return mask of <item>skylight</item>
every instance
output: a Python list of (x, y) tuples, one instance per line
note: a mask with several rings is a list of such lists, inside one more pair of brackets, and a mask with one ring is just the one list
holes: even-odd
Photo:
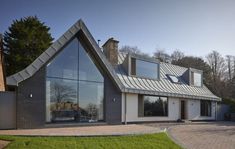
[(178, 78), (180, 77), (176, 77), (178, 76), (167, 74), (169, 75), (167, 75), (171, 82), (176, 83), (182, 83), (180, 79)]

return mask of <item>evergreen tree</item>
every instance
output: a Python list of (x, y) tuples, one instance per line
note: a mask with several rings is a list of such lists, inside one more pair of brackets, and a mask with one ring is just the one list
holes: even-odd
[(43, 23), (35, 16), (30, 16), (28, 17), (22, 18), (19, 20), (14, 20), (10, 27), (8, 29), (9, 31), (4, 32), (4, 46), (6, 65), (6, 69), (7, 75), (10, 75), (20, 71), (26, 67), (31, 63), (46, 49), (50, 46), (53, 40), (50, 33), (49, 32), (50, 28), (48, 27)]

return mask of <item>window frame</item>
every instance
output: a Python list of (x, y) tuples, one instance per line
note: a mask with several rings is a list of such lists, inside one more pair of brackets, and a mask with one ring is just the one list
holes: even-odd
[[(211, 117), (212, 115), (212, 102), (209, 100), (200, 100), (200, 116), (203, 117)], [(204, 109), (204, 111), (205, 113), (202, 112), (202, 108), (206, 108), (204, 103), (204, 106), (202, 106), (203, 101), (204, 102), (209, 102), (209, 106), (210, 108), (209, 110), (207, 106), (207, 109)], [(208, 112), (205, 112), (206, 111)], [(206, 114), (207, 113), (209, 114)]]
[[(181, 78), (181, 77), (174, 75), (170, 74), (166, 74), (167, 78), (173, 83), (178, 84), (182, 84), (183, 82)], [(179, 82), (174, 82), (171, 77), (176, 77), (177, 78)]]
[[(135, 58), (131, 58), (131, 72), (130, 72), (132, 76), (136, 76), (136, 59)], [(134, 66), (134, 67), (133, 68), (133, 66)]]
[[(137, 113), (139, 118), (155, 117), (168, 117), (169, 115), (169, 97), (165, 96), (161, 96), (152, 95), (142, 94), (138, 94), (138, 98)], [(143, 97), (146, 96), (159, 97), (160, 100), (160, 97), (162, 97), (166, 98), (167, 102), (167, 107), (166, 105), (167, 109), (167, 114), (163, 116), (145, 116), (144, 113), (144, 103), (143, 106), (143, 114), (140, 114), (139, 106), (140, 108), (139, 103), (139, 102), (141, 98), (144, 100)]]
[[(156, 80), (160, 80), (160, 62), (158, 60), (150, 58), (147, 58), (143, 56), (131, 54), (129, 56), (129, 75), (133, 77), (141, 78), (146, 79)], [(145, 62), (152, 63), (158, 65), (157, 72), (157, 77), (155, 78), (144, 76), (140, 75), (142, 76), (137, 75), (136, 62), (137, 64), (136, 60), (142, 61)], [(134, 63), (134, 67), (133, 69), (133, 65)]]
[[(62, 47), (60, 49), (58, 53), (57, 53), (52, 57), (49, 60), (45, 65), (43, 68), (45, 73), (44, 75), (45, 81), (44, 79), (45, 85), (44, 91), (45, 89), (45, 95), (44, 97), (47, 101), (47, 79), (63, 79), (77, 82), (77, 103), (79, 103), (79, 95), (80, 95), (79, 91), (79, 87), (80, 83), (79, 82), (98, 83), (103, 83), (103, 88), (102, 95), (103, 93), (102, 105), (103, 103), (102, 110), (102, 120), (98, 120), (97, 122), (104, 122), (106, 121), (105, 112), (106, 114), (105, 104), (106, 100), (105, 95), (105, 72), (103, 68), (100, 63), (92, 52), (92, 51), (88, 50), (92, 47), (89, 47), (85, 41), (78, 35), (76, 35), (71, 39)], [(77, 39), (79, 44), (80, 44), (91, 60), (92, 62), (98, 70), (103, 77), (104, 78), (103, 81), (94, 81), (84, 80), (80, 80), (79, 77), (76, 79), (72, 79), (60, 77), (56, 77), (50, 76), (47, 75), (48, 71), (47, 68), (50, 64), (51, 62), (55, 60), (56, 57), (63, 52), (63, 50), (75, 39)], [(45, 124), (55, 123), (52, 121), (47, 121), (46, 116), (47, 118), (47, 105), (46, 101), (45, 104)], [(79, 45), (78, 46), (78, 50), (81, 50), (80, 49)], [(79, 70), (79, 63), (78, 64), (78, 72)], [(78, 59), (79, 57), (79, 51), (78, 52)], [(84, 123), (79, 121), (78, 123)], [(52, 99), (49, 99), (49, 103), (50, 101)], [(79, 76), (79, 73), (76, 75)], [(67, 123), (67, 121), (64, 122)], [(77, 60), (79, 61), (79, 59)]]
[[(202, 70), (192, 69), (194, 68), (189, 68), (189, 85), (195, 87), (203, 87), (203, 71)], [(196, 85), (195, 86), (194, 79), (194, 73), (197, 73), (201, 75), (201, 85), (200, 86)]]

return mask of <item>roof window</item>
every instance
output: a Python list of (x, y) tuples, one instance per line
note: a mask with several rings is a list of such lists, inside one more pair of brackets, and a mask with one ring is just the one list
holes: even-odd
[(147, 78), (152, 79), (159, 79), (159, 63), (156, 63), (143, 60), (134, 58), (132, 56), (131, 61), (131, 75), (133, 75), (139, 77)]
[(172, 83), (182, 83), (181, 79), (180, 78), (180, 77), (174, 75), (168, 74), (167, 75), (167, 76)]

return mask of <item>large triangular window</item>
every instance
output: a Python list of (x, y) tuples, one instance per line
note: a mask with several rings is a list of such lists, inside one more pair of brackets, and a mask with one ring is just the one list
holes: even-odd
[(95, 62), (88, 53), (77, 38), (74, 38), (70, 43), (63, 48), (61, 52), (60, 52), (48, 63), (46, 71), (46, 83), (47, 101), (46, 116), (47, 122), (69, 121), (82, 122), (95, 122), (103, 120), (103, 106), (104, 90), (103, 92), (104, 84), (104, 79), (102, 74), (98, 68)]

